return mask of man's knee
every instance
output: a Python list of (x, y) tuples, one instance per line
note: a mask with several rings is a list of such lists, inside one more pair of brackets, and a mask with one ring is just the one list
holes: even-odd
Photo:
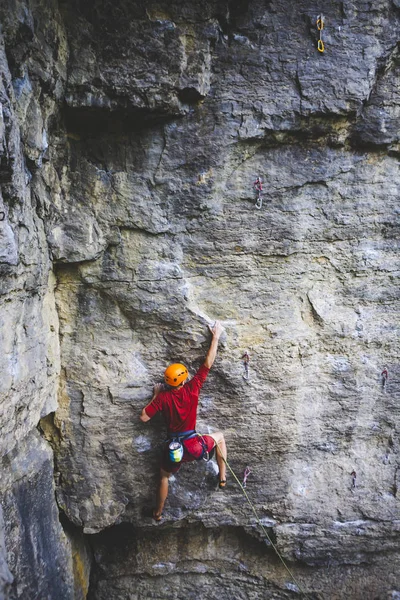
[(224, 436), (222, 432), (220, 431), (216, 432), (209, 435), (214, 439), (214, 440), (217, 444), (224, 441)]
[(162, 469), (160, 469), (160, 478), (162, 479), (166, 478), (169, 479), (172, 474), (172, 473), (166, 471)]

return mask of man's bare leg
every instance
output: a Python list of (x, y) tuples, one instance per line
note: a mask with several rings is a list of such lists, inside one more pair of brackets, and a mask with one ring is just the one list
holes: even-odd
[(227, 458), (227, 451), (224, 436), (222, 432), (216, 432), (209, 435), (216, 441), (216, 457), (219, 469), (219, 482), (226, 482), (226, 464), (225, 462)]
[(169, 477), (172, 475), (162, 469), (160, 471), (160, 480), (159, 487), (157, 493), (157, 504), (155, 510), (154, 508), (153, 516), (156, 521), (160, 521), (165, 502), (168, 495), (169, 481)]

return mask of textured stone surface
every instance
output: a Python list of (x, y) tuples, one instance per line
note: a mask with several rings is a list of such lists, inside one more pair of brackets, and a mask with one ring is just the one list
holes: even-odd
[[(191, 464), (172, 480), (163, 528), (156, 530), (147, 514), (154, 497), (160, 443), (164, 436), (161, 420), (143, 426), (137, 417), (168, 362), (181, 359), (194, 373), (209, 346), (207, 323), (219, 317), (227, 329), (217, 361), (204, 388), (199, 409), (199, 431), (225, 429), (232, 468), (240, 474), (250, 464), (249, 494), (275, 541), (306, 589), (318, 597), (393, 598), (399, 593), (399, 366), (398, 238), (399, 145), (398, 44), (399, 12), (398, 2), (333, 2), (324, 7), (326, 53), (316, 51), (318, 6), (309, 1), (200, 2), (78, 1), (70, 2), (10, 0), (0, 7), (5, 45), (0, 47), (0, 157), (1, 199), (7, 218), (0, 224), (1, 318), (1, 449), (8, 456), (18, 441), (29, 457), (31, 433), (41, 417), (42, 432), (56, 450), (57, 500), (70, 521), (89, 535), (116, 526), (91, 538), (97, 562), (89, 598), (131, 598), (244, 597), (296, 597), (283, 568), (276, 562), (232, 478), (225, 494), (215, 490), (215, 464)], [(86, 594), (90, 558), (79, 534), (63, 558), (75, 557), (75, 584), (70, 577), (67, 593)], [(256, 211), (252, 184), (258, 174), (264, 181), (263, 208)], [(9, 561), (16, 591), (31, 581)], [(243, 380), (242, 354), (247, 348), (251, 357), (249, 382)], [(48, 493), (45, 505), (55, 522), (55, 504)], [(385, 366), (390, 374), (385, 389), (380, 375)], [(9, 484), (1, 483), (0, 492), (11, 494)]]
[[(233, 527), (207, 529), (197, 524), (188, 529), (162, 527), (156, 531), (136, 530), (125, 525), (92, 537), (98, 566), (93, 577), (89, 598), (104, 600), (111, 597), (117, 600), (128, 598), (134, 600), (156, 598), (171, 600), (183, 598), (239, 599), (258, 598), (286, 599), (300, 597), (295, 585), (288, 573), (284, 571), (272, 550)], [(394, 562), (392, 571), (388, 570), (386, 557), (378, 556), (370, 565), (368, 560), (362, 565), (337, 565), (334, 560), (329, 560), (329, 567), (319, 565), (311, 571), (299, 565), (289, 565), (297, 582), (302, 587), (312, 588), (317, 593), (306, 597), (317, 598), (394, 598), (398, 584), (398, 563)], [(389, 595), (381, 594), (384, 588), (390, 590)], [(151, 588), (147, 582), (151, 576)]]
[(0, 499), (4, 512), (5, 536), (9, 568), (15, 579), (11, 587), (10, 599), (38, 597), (53, 598), (74, 599), (72, 562), (69, 544), (59, 522), (57, 507), (54, 501), (54, 490), (52, 454), (47, 445), (38, 435), (32, 435), (19, 445), (19, 449), (9, 453), (2, 463), (2, 487), (7, 491), (0, 493)]
[(356, 129), (356, 140), (366, 145), (375, 146), (386, 146), (394, 152), (398, 153), (399, 149), (399, 91), (400, 65), (398, 49), (396, 46), (378, 77), (374, 88)]
[[(0, 367), (2, 375), (0, 382), (1, 405), (0, 420), (1, 427), (0, 456), (8, 452), (36, 426), (41, 416), (55, 410), (59, 370), (58, 320), (55, 313), (54, 292), (55, 281), (50, 271), (51, 266), (43, 223), (37, 212), (37, 200), (31, 186), (32, 174), (27, 165), (32, 166), (28, 159), (28, 154), (34, 151), (34, 143), (26, 131), (28, 124), (32, 128), (38, 126), (37, 119), (26, 114), (26, 106), (35, 101), (35, 94), (41, 97), (42, 91), (38, 82), (33, 83), (34, 75), (26, 73), (26, 87), (21, 89), (22, 83), (14, 79), (16, 73), (10, 73), (3, 42), (0, 46), (0, 69), (2, 73), (0, 96), (4, 126), (1, 130), (0, 150), (1, 168), (0, 180), (1, 184), (0, 207), (5, 213), (5, 220), (0, 222), (0, 343), (2, 351), (0, 355)], [(15, 5), (15, 11), (1, 8), (1, 16), (5, 10), (4, 20), (6, 33), (10, 36), (8, 49), (10, 56), (17, 60), (11, 51), (13, 43), (17, 44), (21, 34), (13, 31), (19, 16)], [(26, 40), (27, 34), (24, 28), (29, 25), (19, 22)], [(39, 66), (30, 55), (29, 66)], [(25, 17), (30, 23), (33, 16), (26, 12)], [(21, 70), (28, 69), (28, 63), (19, 65)], [(22, 52), (23, 44), (19, 44), (16, 52)], [(43, 114), (47, 110), (43, 97)], [(11, 57), (9, 62), (17, 69)]]
[(6, 550), (4, 540), (4, 527), (3, 514), (0, 506), (0, 599), (3, 600), (9, 595), (8, 592), (10, 584), (13, 582), (13, 577), (8, 567), (7, 561)]
[(0, 523), (0, 597), (16, 599), (41, 598), (74, 598), (74, 583), (70, 544), (60, 526), (53, 479), (53, 456), (47, 443), (38, 439), (37, 426), (40, 418), (56, 409), (60, 365), (58, 327), (54, 296), (55, 278), (51, 271), (51, 263), (39, 197), (35, 194), (32, 184), (36, 170), (42, 168), (46, 159), (48, 122), (57, 104), (51, 88), (60, 79), (54, 59), (58, 42), (56, 14), (49, 4), (46, 10), (37, 3), (31, 3), (32, 12), (24, 2), (0, 2), (0, 20), (2, 24), (0, 43), (0, 209), (6, 215), (0, 223), (0, 430), (0, 506), (3, 510), (5, 535), (3, 544), (3, 522)]

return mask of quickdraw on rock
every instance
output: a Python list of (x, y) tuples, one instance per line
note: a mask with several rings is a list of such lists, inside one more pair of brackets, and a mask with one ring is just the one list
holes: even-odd
[(245, 488), (247, 487), (247, 479), (251, 472), (250, 468), (247, 466), (244, 471), (243, 477), (243, 481), (242, 485), (244, 489)]
[(4, 211), (0, 211), (0, 222), (5, 220), (5, 213)]
[(351, 475), (352, 479), (352, 488), (355, 488), (356, 486), (356, 478), (357, 476), (355, 471), (352, 471)]
[(318, 15), (316, 23), (317, 24), (317, 28), (319, 32), (319, 39), (317, 44), (317, 48), (319, 52), (324, 53), (325, 49), (324, 43), (322, 39), (322, 32), (324, 28), (325, 20), (324, 21), (324, 17), (321, 13), (321, 15)]
[(246, 351), (241, 358), (242, 358), (244, 367), (244, 372), (243, 377), (245, 380), (249, 380), (249, 367), (250, 357), (248, 352)]
[(385, 393), (386, 391), (387, 384), (388, 378), (388, 369), (386, 368), (384, 368), (381, 374), (381, 379), (382, 389)]
[(255, 189), (257, 193), (257, 197), (255, 206), (257, 209), (261, 209), (263, 200), (262, 197), (262, 189), (263, 191), (262, 185), (262, 181), (260, 177), (257, 177), (257, 178), (253, 184), (253, 188)]

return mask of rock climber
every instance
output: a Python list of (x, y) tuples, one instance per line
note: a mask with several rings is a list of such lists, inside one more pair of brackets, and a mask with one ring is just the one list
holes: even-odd
[(157, 495), (156, 507), (153, 512), (154, 521), (161, 521), (163, 508), (167, 497), (170, 476), (178, 471), (182, 462), (189, 462), (201, 459), (205, 456), (211, 458), (216, 447), (216, 456), (219, 469), (219, 487), (223, 489), (226, 485), (226, 466), (225, 461), (227, 456), (226, 443), (222, 432), (218, 432), (207, 435), (200, 435), (195, 432), (199, 394), (217, 354), (218, 342), (223, 329), (221, 323), (217, 320), (213, 327), (209, 327), (212, 334), (211, 344), (204, 362), (192, 379), (188, 380), (189, 373), (186, 367), (180, 364), (172, 364), (165, 370), (164, 377), (167, 386), (158, 383), (154, 387), (154, 393), (151, 401), (142, 411), (140, 418), (142, 422), (148, 422), (157, 412), (161, 411), (167, 426), (169, 440), (177, 440), (183, 445), (183, 456), (181, 462), (172, 462), (169, 453), (169, 442), (165, 444), (161, 462), (160, 479)]

